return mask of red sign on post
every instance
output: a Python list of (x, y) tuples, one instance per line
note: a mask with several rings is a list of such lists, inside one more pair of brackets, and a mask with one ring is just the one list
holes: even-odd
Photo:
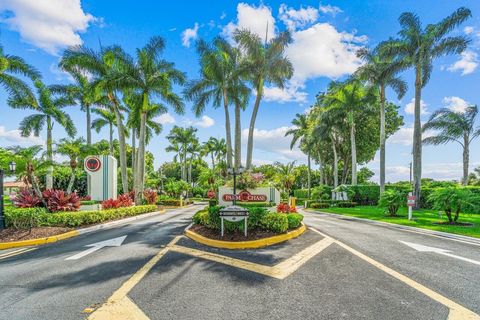
[(215, 198), (215, 192), (213, 190), (209, 190), (207, 193), (207, 196), (211, 199)]
[(407, 198), (407, 206), (414, 207), (416, 202), (416, 196), (412, 196), (410, 194)]

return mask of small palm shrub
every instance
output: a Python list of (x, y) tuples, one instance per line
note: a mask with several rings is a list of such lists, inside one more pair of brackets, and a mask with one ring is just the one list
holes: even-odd
[(433, 191), (429, 196), (428, 200), (432, 202), (434, 209), (444, 211), (450, 223), (454, 223), (457, 222), (461, 211), (465, 206), (469, 205), (470, 201), (472, 198), (472, 194), (470, 190), (464, 188), (450, 187), (444, 188), (439, 188)]
[(400, 191), (393, 189), (389, 189), (391, 190), (385, 190), (381, 196), (380, 197), (378, 204), (379, 207), (384, 208), (388, 211), (389, 215), (392, 216), (396, 216), (397, 213), (399, 209), (406, 201), (404, 193)]

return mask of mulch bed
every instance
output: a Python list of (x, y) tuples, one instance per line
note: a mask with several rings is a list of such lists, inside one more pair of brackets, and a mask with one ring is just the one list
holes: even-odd
[(30, 230), (22, 230), (10, 228), (0, 230), (0, 242), (4, 242), (19, 241), (28, 240), (47, 237), (58, 235), (72, 230), (71, 228), (59, 227), (39, 227), (37, 228), (33, 228)]
[(247, 237), (245, 237), (243, 232), (237, 231), (233, 233), (225, 233), (224, 237), (221, 237), (219, 230), (215, 230), (201, 225), (194, 225), (189, 229), (201, 235), (210, 239), (236, 242), (243, 241), (256, 240), (271, 237), (279, 234), (272, 232), (259, 229), (252, 229), (247, 231)]
[(473, 227), (474, 225), (473, 223), (457, 222), (451, 222), (447, 221), (445, 222), (433, 222), (433, 224), (438, 225), (445, 225), (456, 226)]

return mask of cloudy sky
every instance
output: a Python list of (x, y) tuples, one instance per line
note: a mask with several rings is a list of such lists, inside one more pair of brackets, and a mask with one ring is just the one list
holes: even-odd
[[(165, 37), (167, 44), (165, 58), (171, 60), (192, 79), (199, 76), (195, 42), (199, 37), (208, 40), (218, 35), (231, 39), (232, 30), (245, 27), (264, 37), (268, 26), (268, 38), (286, 29), (292, 32), (293, 42), (286, 52), (295, 69), (294, 75), (283, 90), (269, 86), (265, 89), (265, 95), (256, 124), (254, 157), (257, 164), (276, 161), (305, 163), (305, 156), (297, 149), (289, 150), (290, 139), (284, 137), (295, 114), (305, 112), (312, 103), (317, 92), (323, 91), (332, 79), (343, 79), (354, 71), (361, 62), (355, 57), (355, 51), (362, 46), (372, 47), (398, 32), (399, 28), (397, 18), (404, 10), (418, 13), (424, 23), (435, 23), (460, 6), (467, 6), (472, 10), (473, 18), (452, 33), (468, 35), (472, 40), (468, 50), (461, 55), (442, 58), (435, 62), (432, 78), (424, 90), (422, 100), (422, 118), (425, 122), (431, 112), (442, 107), (461, 110), (470, 104), (478, 104), (480, 36), (480, 3), (476, 1), (397, 0), (341, 1), (303, 1), (301, 6), (297, 1), (252, 1), (238, 2), (212, 1), (207, 5), (201, 1), (171, 1), (167, 2), (111, 0), (97, 1), (86, 0), (1, 0), (0, 5), (0, 41), (7, 53), (20, 55), (42, 72), (46, 83), (69, 83), (69, 77), (56, 67), (62, 50), (71, 45), (83, 44), (97, 49), (100, 45), (119, 44), (132, 53), (153, 35)], [(402, 75), (409, 84), (409, 91), (400, 102), (388, 91), (389, 98), (401, 107), (400, 112), (405, 118), (405, 126), (387, 141), (387, 181), (408, 180), (412, 136), (413, 110), (413, 73), (409, 70)], [(224, 118), (221, 110), (208, 109), (202, 117), (195, 118), (187, 102), (187, 113), (181, 116), (173, 113), (164, 114), (158, 120), (164, 124), (164, 133), (152, 140), (148, 148), (156, 156), (156, 164), (173, 159), (173, 155), (165, 152), (166, 143), (165, 136), (173, 125), (192, 125), (198, 128), (199, 137), (205, 141), (209, 136), (224, 137)], [(461, 175), (461, 150), (459, 145), (451, 144), (444, 147), (424, 147), (424, 176), (439, 179), (458, 179)], [(8, 109), (4, 93), (0, 91), (0, 147), (15, 144), (27, 145), (44, 143), (45, 133), (38, 137), (23, 138), (19, 136), (18, 124), (28, 112)], [(67, 109), (74, 119), (80, 134), (85, 132), (84, 116), (77, 106)], [(480, 165), (480, 139), (472, 145), (471, 156), (472, 167)], [(251, 108), (247, 108), (242, 118), (243, 136), (246, 137)], [(66, 135), (64, 131), (56, 126), (53, 133), (56, 140)], [(366, 166), (378, 172), (377, 157)], [(95, 139), (107, 138), (107, 132), (101, 132)]]

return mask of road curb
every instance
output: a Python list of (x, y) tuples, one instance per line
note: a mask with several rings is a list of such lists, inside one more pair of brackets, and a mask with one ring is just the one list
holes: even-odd
[(102, 224), (80, 229), (74, 230), (54, 236), (46, 237), (42, 238), (19, 241), (7, 242), (0, 243), (0, 250), (20, 247), (33, 246), (41, 245), (51, 243), (70, 238), (83, 234), (113, 227), (137, 220), (160, 214), (163, 214), (167, 211), (164, 209), (162, 210), (148, 213), (123, 219), (112, 221)]
[(386, 222), (367, 219), (350, 216), (314, 210), (305, 210), (308, 212), (313, 212), (333, 216), (337, 218), (343, 219), (347, 218), (351, 220), (355, 220), (369, 223), (370, 224), (393, 228), (395, 229), (427, 235), (451, 240), (464, 242), (475, 245), (480, 245), (480, 238), (471, 237), (438, 231), (403, 225)]
[(300, 227), (294, 230), (290, 231), (285, 234), (277, 235), (275, 236), (257, 240), (243, 241), (234, 242), (219, 240), (210, 239), (203, 236), (195, 232), (190, 230), (190, 225), (185, 231), (185, 235), (189, 238), (197, 242), (208, 246), (225, 249), (254, 249), (269, 246), (283, 242), (297, 237), (304, 233), (307, 229), (304, 223)]

